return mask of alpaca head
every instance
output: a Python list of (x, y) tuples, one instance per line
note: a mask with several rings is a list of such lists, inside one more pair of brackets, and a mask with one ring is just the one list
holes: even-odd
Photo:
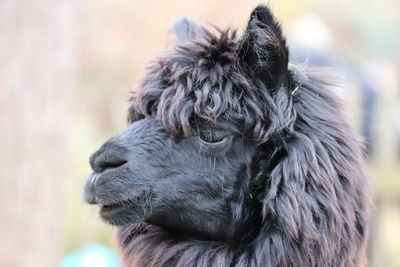
[(235, 39), (235, 33), (221, 32), (216, 35), (184, 18), (174, 25), (178, 44), (174, 51), (159, 59), (151, 68), (150, 73), (135, 94), (129, 116), (131, 125), (110, 139), (91, 157), (90, 162), (94, 172), (86, 186), (85, 195), (88, 202), (102, 206), (100, 214), (108, 223), (120, 225), (143, 221), (177, 231), (184, 235), (199, 235), (214, 239), (231, 239), (234, 234), (239, 202), (250, 197), (249, 184), (252, 177), (257, 174), (251, 166), (257, 150), (264, 141), (280, 127), (272, 117), (280, 115), (276, 105), (272, 100), (274, 91), (281, 91), (286, 97), (290, 92), (287, 65), (288, 52), (279, 27), (267, 9), (259, 7), (253, 13), (243, 39)]
[(327, 88), (329, 84), (314, 74), (288, 68), (288, 49), (279, 25), (266, 6), (259, 6), (253, 11), (243, 36), (237, 37), (235, 31), (214, 29), (210, 31), (188, 19), (181, 19), (174, 26), (176, 41), (174, 48), (157, 58), (151, 65), (139, 88), (134, 90), (128, 115), (129, 127), (107, 140), (91, 157), (90, 161), (93, 171), (85, 186), (85, 201), (100, 206), (100, 215), (105, 221), (120, 227), (122, 246), (127, 249), (127, 255), (147, 266), (175, 263), (179, 266), (338, 266), (357, 266), (365, 245), (368, 214), (365, 177), (358, 141), (343, 117), (337, 99)]

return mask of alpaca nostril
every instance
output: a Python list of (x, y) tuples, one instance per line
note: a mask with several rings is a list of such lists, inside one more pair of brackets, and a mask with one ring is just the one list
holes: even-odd
[(127, 163), (127, 161), (122, 159), (110, 159), (112, 160), (108, 160), (99, 162), (98, 167), (101, 170), (98, 172), (102, 172), (108, 169), (118, 168), (126, 163)]
[(118, 168), (119, 167), (127, 163), (128, 161), (121, 155), (124, 154), (117, 150), (113, 150), (109, 149), (109, 150), (100, 149), (100, 150), (96, 152), (91, 156), (90, 160), (90, 164), (94, 172), (99, 173), (104, 172), (105, 170)]

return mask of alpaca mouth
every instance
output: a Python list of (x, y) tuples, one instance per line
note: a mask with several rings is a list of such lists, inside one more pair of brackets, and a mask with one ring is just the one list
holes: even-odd
[(128, 208), (134, 205), (135, 202), (134, 199), (130, 199), (123, 201), (109, 204), (105, 204), (101, 205), (100, 213), (102, 214), (111, 212), (113, 211), (120, 210), (124, 208)]
[(124, 225), (128, 223), (135, 222), (139, 222), (144, 220), (146, 215), (150, 213), (150, 205), (155, 197), (155, 195), (152, 191), (148, 190), (143, 190), (142, 192), (128, 199), (119, 201), (117, 200), (113, 202), (106, 202), (100, 203), (100, 216), (107, 222), (113, 225)]

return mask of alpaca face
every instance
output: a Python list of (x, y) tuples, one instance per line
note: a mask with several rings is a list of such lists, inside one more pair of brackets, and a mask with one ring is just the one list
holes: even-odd
[[(280, 28), (268, 12), (255, 11), (251, 18), (246, 32), (240, 40), (236, 38), (235, 32), (222, 31), (217, 35), (187, 20), (181, 20), (175, 27), (178, 42), (176, 48), (158, 59), (151, 66), (140, 87), (134, 91), (128, 117), (131, 124), (128, 128), (110, 139), (92, 156), (90, 161), (94, 172), (86, 183), (85, 194), (86, 202), (99, 205), (101, 218), (114, 225), (126, 225), (131, 223), (146, 222), (172, 231), (182, 237), (202, 236), (208, 239), (226, 240), (240, 234), (244, 225), (260, 218), (259, 203), (254, 204), (255, 200), (249, 190), (251, 178), (258, 169), (251, 167), (257, 145), (264, 144), (270, 135), (288, 126), (283, 118), (290, 112), (287, 90), (288, 82), (287, 64), (288, 52)], [(280, 95), (276, 104), (272, 92)], [(266, 36), (266, 25), (271, 25)], [(267, 65), (262, 61), (270, 58)]]
[(226, 239), (232, 235), (232, 221), (231, 206), (237, 198), (240, 183), (249, 175), (249, 166), (255, 149), (251, 143), (246, 141), (228, 124), (222, 124), (217, 127), (205, 127), (197, 133), (189, 137), (174, 136), (170, 134), (153, 118), (148, 118), (132, 123), (129, 127), (108, 140), (91, 157), (90, 161), (93, 171), (85, 186), (85, 198), (88, 203), (100, 205), (100, 216), (108, 222), (115, 225), (123, 225), (135, 222), (145, 221), (172, 230), (178, 230), (183, 235), (200, 235), (210, 237), (214, 239)]

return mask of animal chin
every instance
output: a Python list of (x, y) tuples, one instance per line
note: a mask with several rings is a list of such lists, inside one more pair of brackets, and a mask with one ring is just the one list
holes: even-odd
[(105, 204), (101, 205), (100, 211), (100, 215), (104, 218), (105, 216), (106, 218), (115, 215), (117, 215), (125, 210), (134, 208), (135, 204), (136, 201), (133, 199), (129, 199), (127, 200), (118, 202), (107, 204)]
[(143, 221), (143, 213), (141, 207), (136, 205), (131, 204), (129, 207), (123, 204), (114, 204), (112, 205), (103, 205), (100, 210), (100, 217), (108, 223), (112, 225), (119, 226), (126, 225), (132, 223)]
[(100, 216), (107, 222), (113, 225), (121, 226), (126, 225), (130, 223), (134, 223), (144, 221), (146, 215), (150, 209), (151, 200), (153, 197), (152, 193), (145, 190), (139, 194), (128, 199), (119, 201), (115, 201), (111, 203), (106, 203), (100, 204)]
[(109, 204), (105, 204), (101, 205), (101, 212), (104, 213), (105, 213), (121, 209), (126, 208), (132, 205), (132, 200), (126, 200), (128, 201), (123, 201), (115, 203)]

